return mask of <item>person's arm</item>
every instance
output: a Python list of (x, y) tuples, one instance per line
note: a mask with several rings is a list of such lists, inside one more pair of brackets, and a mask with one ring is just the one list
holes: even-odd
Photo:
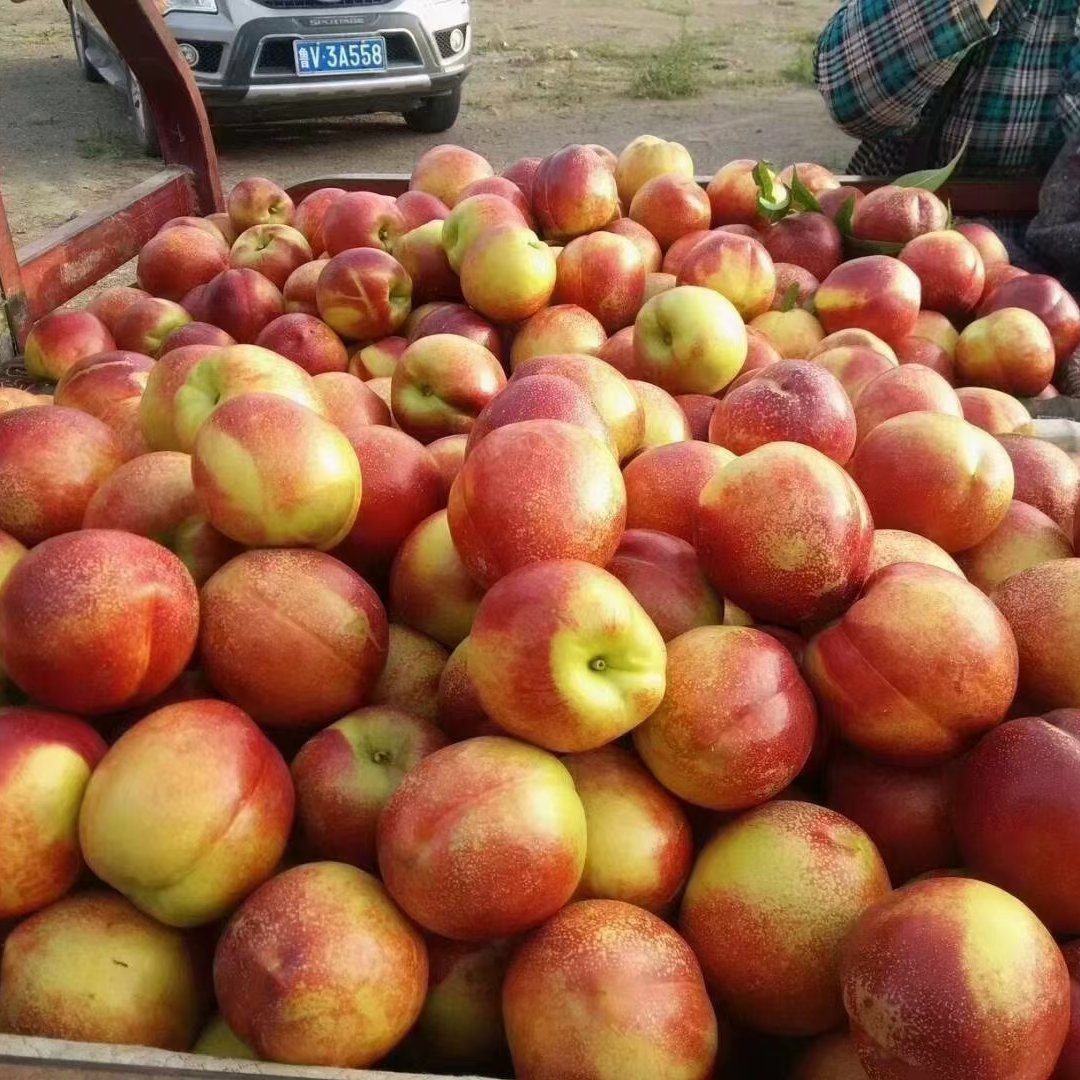
[(932, 96), (945, 85), (967, 50), (995, 34), (994, 13), (998, 0), (847, 0), (825, 27), (818, 41), (814, 66), (817, 85), (834, 120), (847, 132), (862, 139), (902, 134), (915, 127)]

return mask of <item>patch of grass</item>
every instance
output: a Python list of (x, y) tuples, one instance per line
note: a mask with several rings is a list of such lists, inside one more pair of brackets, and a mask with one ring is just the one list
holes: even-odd
[(116, 161), (129, 159), (135, 150), (130, 139), (120, 133), (99, 126), (96, 131), (91, 134), (79, 137), (76, 141), (77, 155), (86, 160), (112, 160)]
[(799, 51), (791, 62), (780, 71), (785, 82), (793, 84), (813, 87), (815, 83), (813, 67), (813, 49), (804, 48)]
[(685, 32), (642, 61), (642, 65), (630, 85), (630, 96), (640, 99), (669, 100), (684, 99), (700, 95), (704, 88), (704, 70), (711, 59), (704, 43)]

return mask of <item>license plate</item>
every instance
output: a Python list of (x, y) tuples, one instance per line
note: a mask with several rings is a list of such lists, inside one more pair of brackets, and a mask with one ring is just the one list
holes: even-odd
[(374, 36), (356, 39), (324, 40), (297, 40), (293, 42), (296, 71), (298, 76), (313, 76), (333, 74), (347, 74), (386, 71), (387, 59), (385, 38)]

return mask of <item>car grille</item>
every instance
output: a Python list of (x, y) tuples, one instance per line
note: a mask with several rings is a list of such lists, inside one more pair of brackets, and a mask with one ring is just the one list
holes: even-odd
[(224, 47), (221, 42), (209, 42), (192, 41), (187, 42), (199, 52), (199, 61), (192, 70), (204, 73), (213, 73), (219, 71)]
[[(292, 42), (294, 38), (272, 38), (264, 40), (256, 62), (254, 75), (295, 75), (295, 62)], [(415, 65), (420, 65), (422, 61), (416, 45), (411, 36), (403, 33), (389, 33), (385, 35), (388, 67)]]
[(459, 29), (466, 37), (465, 39), (467, 43), (467, 24), (462, 26), (443, 30), (436, 32), (435, 38), (440, 55), (443, 59), (447, 59), (456, 54), (450, 44), (450, 39), (455, 29)]
[(365, 7), (386, 5), (392, 0), (254, 0), (261, 6), (274, 9), (305, 9), (320, 10), (328, 8)]

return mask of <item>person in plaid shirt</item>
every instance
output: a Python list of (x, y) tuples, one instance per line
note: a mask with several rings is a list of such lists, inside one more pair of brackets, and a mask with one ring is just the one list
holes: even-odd
[[(856, 173), (880, 175), (947, 162), (969, 140), (960, 171), (968, 175), (1043, 175), (1066, 141), (1080, 132), (1080, 44), (1078, 40), (1078, 0), (846, 0), (821, 33), (815, 56), (815, 78), (831, 115), (844, 130), (863, 140), (849, 168)], [(910, 153), (919, 128), (933, 112), (948, 83), (949, 91), (945, 117), (939, 117), (929, 161), (911, 161)]]

